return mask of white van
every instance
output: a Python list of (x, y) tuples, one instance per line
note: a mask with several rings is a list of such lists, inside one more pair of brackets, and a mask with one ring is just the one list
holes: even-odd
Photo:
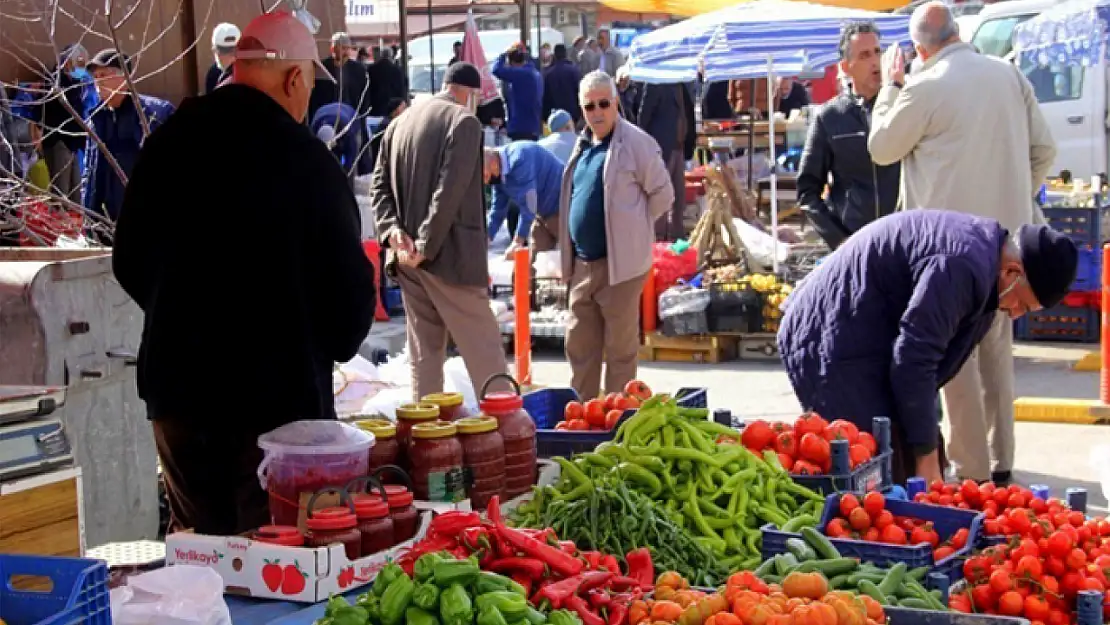
[[(1090, 67), (1050, 63), (1043, 65), (1032, 59), (1016, 59), (1033, 86), (1042, 110), (1057, 144), (1058, 155), (1050, 176), (1067, 169), (1074, 177), (1088, 180), (1091, 175), (1108, 172), (1107, 105), (1107, 64), (1104, 59)], [(1005, 58), (1012, 53), (1014, 27), (1058, 3), (1061, 0), (1012, 0), (986, 6), (978, 16), (981, 21), (970, 42), (984, 53)]]
[[(416, 94), (429, 94), (432, 90), (432, 64), (434, 63), (435, 78), (434, 87), (438, 91), (441, 86), (448, 62), (453, 56), (453, 43), (463, 40), (464, 32), (449, 32), (414, 38), (408, 45), (410, 90)], [(496, 30), (479, 31), (478, 36), (481, 41), (486, 61), (491, 64), (514, 43), (520, 40), (520, 29)], [(554, 45), (564, 43), (564, 36), (560, 31), (551, 28), (531, 29), (531, 48), (534, 54), (538, 52), (542, 44)]]

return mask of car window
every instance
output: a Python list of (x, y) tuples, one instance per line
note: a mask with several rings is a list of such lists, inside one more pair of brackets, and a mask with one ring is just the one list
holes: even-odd
[(1043, 64), (1033, 59), (1023, 59), (1021, 65), (1022, 70), (1032, 85), (1038, 101), (1044, 103), (1074, 100), (1081, 98), (1085, 69), (1081, 66), (1062, 64)]
[(984, 20), (980, 25), (973, 38), (971, 43), (977, 47), (981, 53), (998, 57), (1004, 57), (1011, 52), (1014, 28), (1019, 24), (1031, 18), (1034, 14)]

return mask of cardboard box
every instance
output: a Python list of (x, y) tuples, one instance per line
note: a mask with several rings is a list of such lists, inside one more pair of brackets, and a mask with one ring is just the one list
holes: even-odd
[(206, 566), (220, 574), (227, 593), (255, 597), (307, 603), (314, 603), (325, 600), (332, 595), (348, 592), (370, 583), (379, 571), (427, 534), (433, 512), (423, 511), (416, 536), (389, 549), (350, 562), (341, 543), (315, 548), (281, 546), (255, 541), (243, 536), (207, 536), (185, 532), (172, 534), (166, 538), (166, 565), (183, 564)]

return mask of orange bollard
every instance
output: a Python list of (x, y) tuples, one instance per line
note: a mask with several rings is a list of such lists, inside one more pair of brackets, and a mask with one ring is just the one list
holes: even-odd
[(531, 384), (530, 290), (530, 254), (529, 249), (523, 248), (515, 251), (514, 256), (514, 276), (513, 280), (514, 288), (514, 339), (516, 370), (516, 380), (523, 385)]
[(654, 269), (652, 266), (647, 274), (641, 296), (642, 330), (645, 335), (655, 331), (657, 328), (657, 318), (658, 320), (657, 307), (658, 303), (654, 280)]
[(1100, 400), (1103, 405), (1110, 404), (1110, 244), (1103, 246), (1102, 255), (1102, 267), (1101, 284), (1102, 288), (1101, 337)]

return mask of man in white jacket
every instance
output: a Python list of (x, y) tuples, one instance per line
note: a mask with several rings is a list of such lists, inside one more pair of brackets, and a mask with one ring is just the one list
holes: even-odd
[[(1033, 196), (1047, 175), (1057, 152), (1032, 88), (1018, 68), (1002, 60), (979, 54), (972, 45), (960, 41), (958, 27), (949, 8), (941, 2), (929, 2), (917, 8), (911, 17), (910, 31), (922, 68), (906, 78), (901, 51), (889, 54), (886, 80), (874, 107), (868, 145), (873, 161), (880, 166), (902, 161), (902, 200), (905, 208), (940, 208), (993, 218), (1013, 234), (1026, 223), (1044, 223)], [(948, 423), (948, 456), (958, 477), (980, 480), (1010, 481), (1014, 452), (1012, 330), (1011, 320), (1000, 312), (990, 331), (956, 377), (941, 392)]]

